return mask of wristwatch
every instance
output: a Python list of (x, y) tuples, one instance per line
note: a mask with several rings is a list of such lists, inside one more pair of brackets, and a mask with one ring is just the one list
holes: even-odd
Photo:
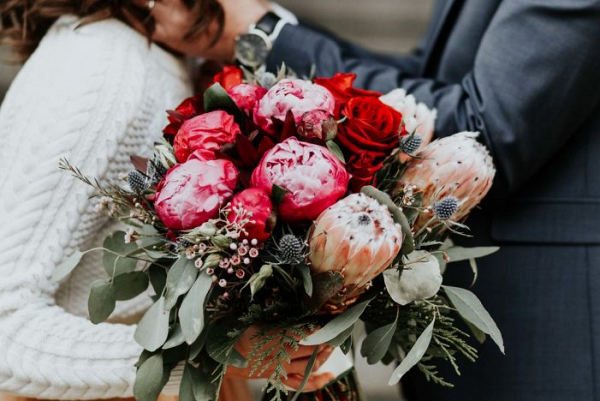
[(265, 63), (276, 39), (283, 28), (288, 22), (273, 12), (269, 12), (256, 23), (252, 25), (247, 33), (241, 35), (236, 38), (235, 58), (238, 62), (247, 67), (253, 68), (257, 68)]

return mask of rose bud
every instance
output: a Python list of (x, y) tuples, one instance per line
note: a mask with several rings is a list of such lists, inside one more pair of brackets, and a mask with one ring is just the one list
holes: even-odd
[(298, 136), (305, 141), (319, 144), (323, 144), (329, 140), (333, 139), (337, 133), (337, 123), (328, 112), (321, 110), (313, 110), (303, 114), (303, 115), (298, 126)]
[(185, 163), (180, 164), (171, 169), (159, 184), (156, 192), (155, 208), (159, 217), (166, 227), (173, 230), (189, 230), (200, 226), (209, 220), (218, 217), (220, 206), (230, 200), (237, 185), (238, 177), (238, 171), (230, 161), (224, 160), (215, 160), (203, 161), (195, 159), (191, 159)]
[(182, 163), (188, 160), (193, 153), (198, 160), (213, 160), (216, 158), (215, 153), (224, 145), (234, 143), (238, 134), (242, 134), (240, 128), (234, 120), (234, 117), (223, 111), (214, 111), (212, 112), (203, 114), (186, 121), (182, 126), (175, 137), (174, 146), (175, 154), (178, 160)]
[(347, 296), (359, 295), (367, 284), (389, 267), (400, 251), (403, 240), (402, 229), (394, 220), (387, 207), (381, 204), (376, 200), (361, 193), (351, 195), (341, 200), (321, 214), (314, 224), (309, 241), (311, 269), (315, 274), (327, 272), (340, 272), (344, 277)]
[[(459, 222), (464, 220), (468, 215), (482, 200), (490, 190), (495, 174), (495, 170), (492, 159), (486, 147), (476, 140), (478, 134), (471, 132), (463, 132), (434, 141), (418, 154), (418, 158), (412, 159), (408, 164), (404, 173), (396, 186), (395, 194), (399, 194), (407, 184), (416, 186), (415, 192), (423, 192), (422, 208), (433, 207), (436, 202), (449, 197), (455, 197), (458, 201), (458, 207), (452, 217), (453, 221)], [(417, 231), (432, 217), (422, 212), (414, 225)]]
[(242, 84), (234, 87), (227, 91), (240, 110), (244, 112), (246, 115), (250, 116), (254, 110), (257, 104), (264, 96), (267, 92), (266, 88), (260, 86), (247, 84)]
[(236, 194), (230, 203), (228, 208), (230, 211), (227, 217), (229, 222), (241, 224), (245, 220), (247, 221), (242, 227), (244, 231), (240, 237), (241, 240), (246, 239), (250, 240), (255, 239), (261, 242), (266, 241), (271, 235), (268, 229), (268, 221), (273, 212), (273, 206), (268, 193), (262, 189), (256, 188), (250, 188)]
[(227, 91), (232, 88), (243, 83), (243, 70), (235, 66), (225, 66), (221, 72), (215, 75), (214, 79), (214, 83), (218, 83)]
[[(408, 95), (405, 89), (396, 89), (385, 95), (380, 98), (382, 102), (392, 107), (402, 114), (406, 132), (409, 134), (415, 133), (421, 138), (422, 142), (416, 151), (410, 153), (415, 154), (430, 143), (434, 134), (434, 128), (437, 117), (437, 109), (429, 109), (424, 103), (417, 103), (416, 99), (412, 95)], [(406, 156), (404, 160), (409, 160)]]
[(266, 153), (252, 175), (251, 182), (252, 187), (261, 188), (271, 195), (273, 184), (277, 185), (288, 191), (279, 207), (279, 217), (285, 222), (291, 223), (306, 220), (314, 220), (323, 211), (345, 195), (350, 177), (344, 166), (331, 151), (321, 146), (299, 141), (295, 138), (289, 138)]
[(332, 115), (335, 107), (335, 101), (332, 94), (322, 86), (316, 85), (308, 81), (297, 79), (284, 79), (272, 87), (259, 102), (254, 113), (254, 119), (256, 124), (268, 133), (274, 134), (273, 118), (284, 121), (289, 111), (293, 114), (296, 124), (299, 124), (304, 114), (315, 109), (322, 110)]

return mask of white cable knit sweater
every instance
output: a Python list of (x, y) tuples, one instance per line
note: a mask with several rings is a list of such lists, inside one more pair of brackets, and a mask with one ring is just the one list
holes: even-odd
[[(111, 19), (75, 29), (79, 22), (73, 17), (63, 17), (53, 27), (15, 80), (0, 111), (0, 391), (38, 398), (67, 399), (87, 399), (131, 396), (135, 373), (134, 364), (141, 350), (133, 339), (134, 327), (117, 324), (92, 325), (87, 318), (87, 296), (91, 281), (104, 275), (100, 253), (87, 256), (76, 272), (59, 286), (49, 281), (55, 267), (75, 250), (101, 245), (104, 236), (115, 228), (107, 220), (94, 213), (90, 189), (58, 168), (59, 158), (65, 157), (89, 176), (105, 180), (130, 170), (129, 155), (148, 154), (166, 122), (165, 110), (174, 107), (192, 91), (182, 62), (156, 46), (148, 46), (148, 40), (120, 22)], [(149, 303), (144, 295), (118, 309), (116, 315), (124, 319), (140, 313)]]

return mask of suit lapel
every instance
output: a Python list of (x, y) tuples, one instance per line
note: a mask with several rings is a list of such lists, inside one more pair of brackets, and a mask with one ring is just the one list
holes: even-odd
[(422, 73), (424, 76), (428, 70), (429, 71), (432, 58), (435, 52), (439, 47), (439, 42), (444, 40), (445, 38), (441, 37), (442, 32), (446, 31), (446, 27), (451, 21), (450, 17), (454, 9), (462, 4), (462, 0), (439, 0), (437, 5), (440, 9), (436, 14), (432, 22), (434, 24), (434, 29), (427, 46), (426, 49)]

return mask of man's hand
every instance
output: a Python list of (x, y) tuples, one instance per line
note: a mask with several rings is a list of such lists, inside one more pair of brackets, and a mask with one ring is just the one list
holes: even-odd
[[(182, 0), (157, 0), (152, 12), (156, 25), (152, 40), (185, 55), (220, 61), (232, 61), (234, 57), (235, 43), (235, 38), (248, 30), (251, 25), (259, 21), (269, 10), (269, 3), (264, 0), (218, 0), (223, 8), (225, 15), (225, 20), (222, 35), (213, 46), (212, 43), (218, 33), (218, 22), (213, 20), (208, 30), (191, 38), (185, 39), (186, 35), (193, 26), (198, 16), (193, 14), (185, 5)], [(141, 8), (146, 6), (146, 0), (135, 0)], [(139, 23), (134, 24), (137, 29), (143, 31)]]

